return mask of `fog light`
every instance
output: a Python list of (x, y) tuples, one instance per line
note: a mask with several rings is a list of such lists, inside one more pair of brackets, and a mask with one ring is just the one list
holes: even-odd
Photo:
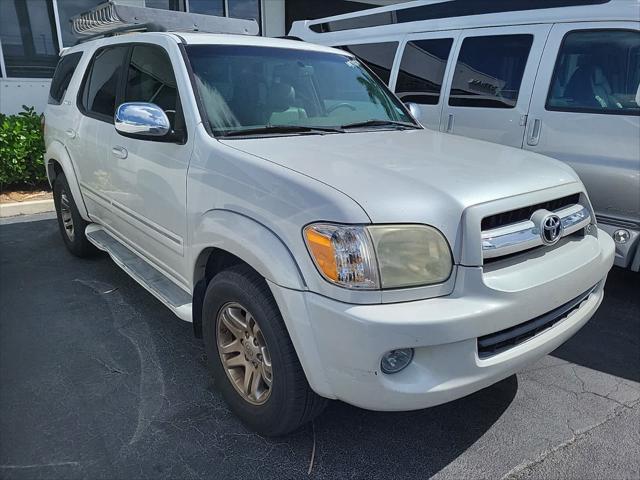
[(414, 351), (413, 348), (406, 348), (402, 349), (392, 350), (384, 354), (381, 361), (381, 369), (384, 374), (392, 374), (397, 373), (407, 367), (412, 360), (414, 355)]
[(618, 229), (620, 230), (616, 230), (613, 234), (613, 238), (615, 242), (615, 243), (624, 244), (630, 239), (630, 233), (628, 230), (624, 229)]

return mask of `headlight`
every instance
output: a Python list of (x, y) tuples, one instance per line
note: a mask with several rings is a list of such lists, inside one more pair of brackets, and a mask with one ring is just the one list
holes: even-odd
[(399, 288), (425, 285), (443, 282), (448, 279), (452, 269), (452, 259), (448, 244), (440, 232), (434, 228), (423, 225), (402, 225), (358, 226), (327, 224), (312, 224), (304, 228), (304, 237), (314, 263), (323, 276), (331, 282), (347, 288), (360, 289)]

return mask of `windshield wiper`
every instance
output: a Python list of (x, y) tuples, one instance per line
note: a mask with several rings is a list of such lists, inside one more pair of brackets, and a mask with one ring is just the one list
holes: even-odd
[(360, 122), (356, 122), (343, 125), (339, 128), (345, 129), (366, 127), (387, 126), (392, 126), (408, 128), (417, 129), (423, 128), (413, 123), (389, 120), (371, 119), (373, 120), (369, 120)]
[(343, 129), (331, 127), (301, 126), (297, 125), (266, 125), (268, 126), (246, 129), (229, 131), (221, 135), (222, 137), (247, 136), (265, 134), (276, 134), (299, 133), (342, 133)]

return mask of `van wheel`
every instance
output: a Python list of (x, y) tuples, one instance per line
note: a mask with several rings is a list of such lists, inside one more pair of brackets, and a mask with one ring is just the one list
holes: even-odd
[(265, 436), (277, 436), (292, 432), (321, 413), (328, 401), (311, 390), (297, 356), (276, 303), (265, 281), (248, 265), (236, 265), (216, 275), (208, 285), (203, 304), (203, 336), (209, 367), (219, 390), (234, 413), (251, 429)]
[(85, 235), (85, 229), (88, 224), (80, 215), (75, 202), (71, 194), (67, 179), (62, 172), (56, 178), (53, 187), (53, 197), (60, 231), (64, 242), (69, 251), (73, 254), (79, 257), (87, 257), (93, 255), (97, 252), (97, 248), (89, 242)]

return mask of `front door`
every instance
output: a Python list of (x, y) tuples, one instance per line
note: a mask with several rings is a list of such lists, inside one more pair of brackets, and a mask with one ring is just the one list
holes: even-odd
[(520, 148), (522, 145), (530, 98), (536, 73), (545, 42), (551, 25), (525, 25), (521, 26), (474, 29), (465, 31), (460, 35), (455, 54), (456, 64), (450, 77), (440, 124), (441, 131), (485, 140)]
[(446, 31), (444, 32), (423, 33), (408, 35), (401, 44), (401, 59), (397, 74), (392, 80), (392, 85), (396, 94), (405, 104), (409, 104), (412, 112), (424, 126), (439, 131), (443, 103), (442, 86), (451, 66), (450, 57), (460, 31)]
[(179, 143), (128, 138), (112, 129), (108, 154), (113, 165), (115, 189), (114, 208), (118, 216), (118, 233), (139, 253), (161, 270), (186, 288), (189, 284), (187, 268), (184, 261), (184, 251), (186, 239), (186, 176), (193, 143), (192, 136), (187, 137), (185, 122), (180, 99), (187, 95), (178, 88), (174, 67), (169, 52), (179, 55), (176, 45), (168, 41), (164, 45), (160, 42), (145, 44), (139, 43), (131, 45), (130, 57), (125, 73), (122, 102), (147, 102), (154, 103), (165, 111), (174, 130), (185, 132), (185, 141)]
[(595, 22), (560, 24), (554, 25), (540, 67), (532, 99), (524, 148), (562, 160), (573, 167), (585, 185), (601, 225), (611, 233), (621, 227), (628, 229), (634, 238), (618, 245), (618, 264), (627, 265), (632, 259), (627, 250), (640, 235), (640, 34), (637, 22)]

